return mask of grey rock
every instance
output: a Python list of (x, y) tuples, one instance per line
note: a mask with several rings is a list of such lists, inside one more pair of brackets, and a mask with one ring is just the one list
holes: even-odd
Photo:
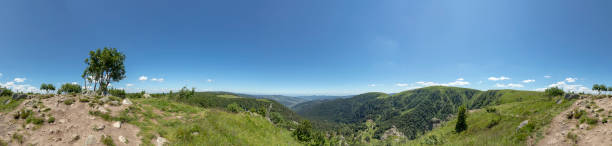
[(108, 112), (105, 108), (100, 106), (99, 108), (98, 106), (98, 111), (99, 111), (104, 114)]
[(99, 131), (104, 129), (105, 127), (105, 125), (98, 125), (94, 127), (94, 130)]
[(557, 100), (556, 104), (561, 104), (563, 101), (563, 99), (558, 99), (560, 100)]
[(12, 99), (15, 100), (24, 99), (28, 97), (26, 94), (13, 94)]
[(571, 94), (565, 94), (564, 97), (566, 100), (576, 99), (580, 98), (580, 95), (578, 94), (573, 94), (569, 93)]
[(90, 146), (95, 144), (96, 140), (95, 136), (93, 135), (89, 135), (86, 140), (85, 143), (86, 146)]
[(582, 129), (586, 129), (590, 126), (586, 124), (582, 124), (578, 126), (580, 127), (578, 128)]
[(109, 97), (104, 97), (99, 100), (104, 103), (105, 103), (111, 100), (110, 99)]
[(10, 103), (10, 102), (13, 100), (9, 99), (7, 100), (6, 100), (4, 104), (6, 105)]
[(112, 105), (116, 105), (114, 106), (119, 105), (119, 102), (117, 101), (110, 101), (111, 106)]
[(129, 105), (133, 104), (128, 98), (124, 98), (126, 99), (123, 99), (122, 104), (125, 105)]
[(162, 137), (157, 137), (156, 142), (156, 146), (164, 146), (164, 144), (168, 142), (167, 139), (166, 139)]
[(151, 98), (151, 95), (149, 94), (144, 94), (143, 97), (146, 98)]
[(118, 121), (114, 123), (113, 122), (113, 127), (117, 128), (121, 128), (121, 123), (122, 122)]
[(124, 143), (125, 145), (127, 143), (127, 139), (123, 136), (119, 136), (118, 138), (120, 142)]
[(195, 132), (191, 133), (192, 136), (196, 136), (199, 135), (199, 132)]
[(517, 131), (521, 129), (523, 127), (528, 124), (528, 120), (524, 120), (526, 121), (521, 122), (517, 128), (516, 129)]
[(73, 134), (71, 137), (71, 141), (76, 141), (80, 139), (80, 136), (76, 134)]
[(35, 126), (32, 124), (28, 124), (24, 127), (27, 129), (31, 129)]

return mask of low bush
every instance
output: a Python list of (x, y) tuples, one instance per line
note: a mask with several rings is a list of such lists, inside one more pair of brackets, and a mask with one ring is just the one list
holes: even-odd
[(79, 102), (89, 102), (89, 99), (87, 98), (79, 98)]
[(101, 140), (100, 140), (104, 145), (109, 146), (115, 146), (115, 144), (111, 136), (102, 135)]
[(70, 99), (66, 99), (62, 102), (66, 105), (70, 105), (73, 104), (75, 100), (72, 98), (68, 98)]
[(125, 90), (121, 89), (117, 89), (111, 88), (113, 89), (109, 89), (108, 92), (111, 95), (123, 98), (127, 97), (126, 96), (126, 94)]
[(65, 85), (64, 83), (58, 91), (58, 93), (66, 93), (68, 94), (81, 93), (81, 89), (82, 90), (80, 85), (70, 83), (66, 83)]
[(12, 136), (12, 139), (17, 141), (18, 143), (23, 144), (24, 142), (24, 136), (20, 134), (16, 133), (15, 132)]
[(241, 106), (235, 103), (230, 103), (232, 104), (227, 105), (227, 108), (226, 109), (231, 112), (237, 113), (242, 111), (244, 110), (240, 107)]
[(55, 118), (52, 116), (50, 116), (47, 121), (49, 123), (54, 123), (55, 122)]
[(578, 136), (575, 134), (571, 132), (570, 131), (567, 135), (567, 138), (571, 140), (574, 144), (578, 143)]
[(487, 128), (491, 128), (497, 125), (498, 125), (501, 120), (501, 117), (497, 116), (496, 118), (490, 120), (488, 124), (487, 123)]
[(490, 113), (494, 113), (498, 110), (496, 108), (492, 107), (487, 107), (485, 108), (486, 112)]
[(31, 116), (26, 119), (26, 123), (30, 123), (38, 125), (40, 125), (44, 123), (44, 119), (42, 118)]

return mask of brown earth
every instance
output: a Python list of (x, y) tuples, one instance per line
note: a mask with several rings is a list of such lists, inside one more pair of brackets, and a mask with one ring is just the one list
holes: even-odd
[[(111, 106), (107, 104), (103, 105), (95, 105), (92, 107), (86, 102), (79, 102), (77, 97), (61, 95), (45, 99), (41, 99), (37, 97), (30, 99), (25, 99), (14, 111), (0, 114), (0, 139), (10, 143), (8, 145), (27, 145), (31, 144), (35, 145), (44, 146), (86, 145), (88, 137), (92, 137), (96, 139), (90, 139), (94, 146), (103, 145), (100, 141), (103, 134), (111, 137), (116, 145), (123, 146), (125, 145), (136, 146), (141, 144), (141, 138), (137, 135), (139, 132), (139, 128), (133, 125), (122, 123), (119, 129), (112, 126), (114, 122), (106, 121), (98, 117), (95, 117), (89, 114), (89, 110), (96, 110), (103, 107), (109, 111), (112, 115), (116, 115), (122, 110), (128, 107), (128, 105)], [(29, 109), (33, 111), (33, 115), (37, 117), (45, 117), (45, 122), (41, 125), (26, 124), (25, 119), (16, 119), (12, 117), (22, 109)], [(11, 137), (16, 133), (24, 136), (24, 142), (21, 144)], [(72, 105), (67, 105), (60, 101), (70, 98), (76, 99)], [(49, 116), (55, 117), (55, 123), (50, 123), (46, 122)], [(100, 130), (94, 130), (94, 127), (104, 125), (104, 129)], [(127, 143), (120, 142), (119, 137), (125, 137)], [(50, 111), (44, 111), (45, 108), (50, 108)], [(40, 104), (44, 105), (41, 108)]]
[[(539, 146), (569, 146), (573, 145), (588, 146), (612, 146), (612, 124), (608, 123), (602, 123), (602, 119), (609, 119), (610, 113), (612, 110), (612, 98), (592, 99), (594, 98), (585, 98), (577, 101), (567, 110), (556, 116), (552, 121), (543, 138), (536, 144)], [(582, 109), (587, 112), (586, 116), (599, 119), (596, 125), (580, 124), (578, 119), (568, 119), (567, 115), (571, 113), (575, 109)], [(568, 137), (568, 133), (576, 134), (577, 138), (575, 140)], [(595, 108), (587, 108), (590, 102), (594, 102), (597, 107)], [(604, 110), (600, 112), (596, 112), (599, 108), (603, 108)]]

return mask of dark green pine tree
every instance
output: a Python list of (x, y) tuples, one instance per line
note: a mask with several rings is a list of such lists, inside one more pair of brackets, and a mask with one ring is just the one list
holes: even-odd
[(466, 110), (465, 106), (460, 106), (458, 110), (458, 120), (456, 124), (455, 130), (458, 134), (459, 133), (467, 129), (466, 118)]

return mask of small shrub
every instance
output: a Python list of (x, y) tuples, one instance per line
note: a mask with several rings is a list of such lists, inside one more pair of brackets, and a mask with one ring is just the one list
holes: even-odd
[(575, 119), (579, 119), (583, 116), (582, 115), (586, 114), (586, 111), (582, 110), (576, 110), (575, 108), (573, 118)]
[(501, 120), (501, 117), (496, 117), (498, 118), (495, 118), (489, 121), (489, 122), (487, 126), (487, 128), (491, 128), (497, 125), (498, 125)]
[(114, 119), (110, 114), (106, 113), (102, 113), (99, 111), (89, 111), (89, 114), (95, 116), (101, 117), (103, 120), (108, 121), (113, 121)]
[(79, 102), (89, 102), (89, 99), (87, 98), (79, 98)]
[(37, 117), (31, 116), (26, 119), (26, 123), (32, 123), (38, 125), (40, 125), (44, 123), (44, 119)]
[(226, 109), (231, 112), (237, 113), (243, 111), (243, 110), (238, 104), (234, 103), (227, 105)]
[(23, 144), (24, 142), (24, 136), (20, 134), (16, 133), (15, 132), (12, 136), (12, 139), (17, 141), (18, 143)]
[(492, 107), (486, 107), (485, 109), (487, 113), (495, 113), (497, 111), (496, 108)]
[(564, 94), (564, 91), (558, 87), (553, 87), (549, 88), (545, 90), (545, 94), (549, 96), (549, 97), (560, 96)]
[(2, 89), (2, 92), (0, 92), (0, 96), (9, 96), (13, 95), (13, 93), (10, 89), (4, 88), (0, 88), (1, 91)]
[(20, 119), (18, 118), (25, 119), (26, 119), (32, 115), (32, 111), (30, 110), (26, 110), (22, 109), (19, 113), (18, 111), (18, 114), (13, 117), (16, 119)]
[(47, 121), (49, 123), (54, 123), (55, 122), (55, 118), (52, 116), (50, 116)]
[(574, 144), (578, 143), (578, 136), (575, 134), (571, 132), (570, 131), (567, 135), (567, 138), (571, 140)]
[(47, 108), (43, 109), (43, 112), (47, 112), (51, 110), (51, 108)]
[(0, 139), (0, 146), (8, 146), (8, 143), (3, 141), (3, 140)]
[(72, 98), (68, 99), (67, 99), (62, 102), (66, 105), (70, 105), (73, 104), (75, 100)]
[(115, 146), (115, 144), (112, 138), (111, 137), (111, 136), (102, 135), (101, 141), (104, 145), (109, 146)]
[(602, 108), (599, 109), (595, 111), (597, 112), (601, 112), (605, 110)]
[(110, 89), (109, 88), (108, 93), (111, 95), (119, 97), (124, 98), (126, 97), (126, 93), (125, 90), (121, 89), (116, 89), (112, 88), (114, 89)]

